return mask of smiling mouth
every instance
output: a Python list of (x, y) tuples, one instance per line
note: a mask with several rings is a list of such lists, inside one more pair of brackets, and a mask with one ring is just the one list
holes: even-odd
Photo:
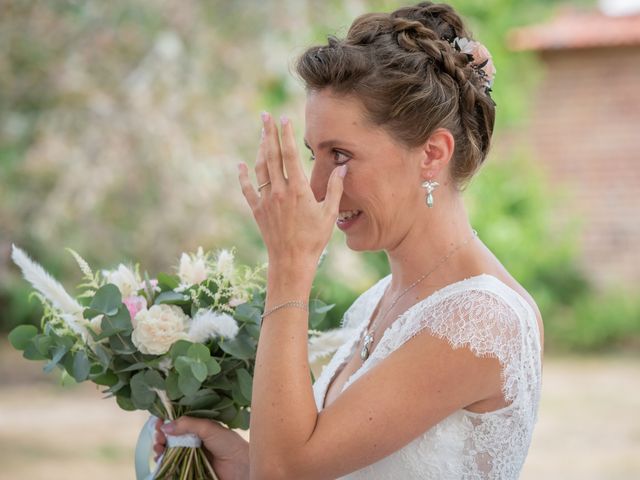
[(338, 221), (339, 223), (343, 223), (353, 219), (361, 214), (363, 212), (360, 210), (347, 210), (340, 212), (338, 216)]

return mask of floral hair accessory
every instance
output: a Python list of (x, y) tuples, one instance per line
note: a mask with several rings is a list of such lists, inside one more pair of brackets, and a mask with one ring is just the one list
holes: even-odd
[(451, 43), (455, 50), (468, 55), (470, 58), (471, 65), (478, 74), (484, 79), (486, 91), (490, 93), (496, 72), (496, 69), (493, 63), (491, 55), (489, 51), (484, 45), (479, 42), (462, 37), (456, 37)]

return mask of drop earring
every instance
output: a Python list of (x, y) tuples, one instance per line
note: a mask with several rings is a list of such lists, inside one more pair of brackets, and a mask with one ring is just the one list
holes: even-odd
[(426, 189), (426, 205), (430, 208), (432, 208), (434, 204), (434, 201), (432, 193), (439, 185), (439, 183), (433, 180), (427, 180), (422, 183), (422, 187)]

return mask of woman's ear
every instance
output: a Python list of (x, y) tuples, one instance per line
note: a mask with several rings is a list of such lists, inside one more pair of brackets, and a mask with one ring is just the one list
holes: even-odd
[(441, 172), (447, 167), (453, 156), (455, 145), (455, 141), (450, 131), (444, 128), (440, 128), (435, 130), (422, 147), (423, 158), (420, 165), (421, 175), (424, 180), (433, 179), (440, 176)]

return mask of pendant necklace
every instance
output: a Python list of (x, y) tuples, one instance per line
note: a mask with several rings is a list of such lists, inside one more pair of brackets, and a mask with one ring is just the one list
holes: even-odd
[(477, 233), (474, 229), (472, 236), (468, 238), (453, 249), (444, 257), (430, 270), (415, 281), (405, 289), (394, 299), (389, 307), (385, 310), (383, 314), (377, 317), (371, 328), (366, 334), (364, 338), (364, 343), (360, 352), (360, 358), (364, 361), (370, 356), (370, 349), (374, 341), (374, 334), (377, 327), (381, 320), (385, 318), (388, 314), (403, 296), (427, 278), (451, 257), (458, 250), (477, 237)]

